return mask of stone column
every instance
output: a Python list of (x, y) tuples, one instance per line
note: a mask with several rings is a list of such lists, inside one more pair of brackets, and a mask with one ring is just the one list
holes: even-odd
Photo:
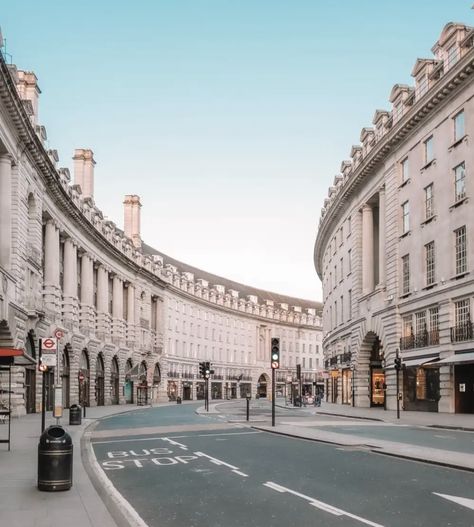
[(127, 302), (127, 344), (130, 348), (135, 346), (135, 289), (133, 285), (129, 283), (128, 287)]
[(365, 204), (362, 209), (362, 291), (363, 295), (370, 293), (374, 288), (374, 250), (373, 235), (374, 237), (373, 228), (373, 211), (371, 205)]
[(10, 270), (11, 264), (12, 229), (12, 176), (11, 172), (12, 164), (12, 159), (10, 155), (2, 155), (0, 158), (0, 267)]
[(55, 313), (59, 313), (59, 299), (60, 295), (59, 276), (59, 260), (60, 256), (59, 239), (59, 230), (54, 221), (50, 219), (46, 224), (45, 234), (44, 277), (44, 303), (46, 309)]
[(95, 324), (93, 300), (93, 260), (89, 254), (83, 253), (81, 260), (81, 293), (80, 316), (80, 322), (81, 330), (86, 334), (88, 334), (95, 329)]
[(109, 295), (108, 272), (104, 266), (100, 265), (97, 271), (97, 330), (99, 334), (106, 335), (109, 330), (109, 321), (108, 298)]
[(115, 274), (113, 280), (113, 293), (112, 316), (112, 320), (113, 328), (112, 326), (113, 335), (114, 339), (123, 339), (123, 280)]
[(64, 241), (64, 254), (63, 273), (64, 277), (63, 296), (63, 307), (64, 317), (76, 325), (78, 321), (77, 283), (77, 249), (72, 239), (69, 238)]
[(386, 200), (385, 189), (386, 188), (382, 187), (379, 192), (379, 285), (383, 286), (385, 285), (386, 267), (386, 247), (385, 224), (386, 204)]

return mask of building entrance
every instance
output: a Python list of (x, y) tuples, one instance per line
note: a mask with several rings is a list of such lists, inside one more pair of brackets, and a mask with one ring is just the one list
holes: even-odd
[(474, 413), (474, 364), (469, 364), (465, 365), (455, 365), (455, 413)]

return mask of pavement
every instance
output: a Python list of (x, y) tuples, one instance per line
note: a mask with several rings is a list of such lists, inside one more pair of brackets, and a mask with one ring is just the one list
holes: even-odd
[[(144, 406), (123, 405), (89, 408), (80, 426), (70, 426), (67, 410), (61, 421), (72, 438), (74, 446), (73, 487), (67, 492), (41, 492), (37, 490), (37, 448), (40, 434), (41, 414), (32, 414), (12, 420), (12, 444), (10, 453), (5, 445), (0, 445), (0, 525), (11, 527), (49, 527), (63, 524), (66, 517), (68, 527), (117, 527), (125, 524), (112, 515), (106, 505), (107, 483), (90, 477), (90, 453), (86, 451), (91, 435), (97, 439), (155, 433), (143, 415)], [(258, 430), (291, 437), (338, 445), (349, 452), (364, 451), (420, 461), (474, 472), (474, 432), (474, 415), (415, 412), (402, 412), (399, 420), (395, 412), (376, 409), (364, 409), (326, 403), (319, 407), (288, 408), (279, 400), (277, 411), (277, 426), (269, 427), (268, 414), (269, 404), (265, 401), (252, 401), (251, 406), (261, 414), (252, 416), (249, 426)], [(415, 441), (389, 440), (379, 430), (401, 431), (413, 430), (420, 434), (431, 432), (441, 439), (444, 432), (437, 432), (433, 427), (449, 431), (450, 436), (455, 433), (463, 440), (463, 447), (457, 450), (427, 446), (421, 436)], [(209, 430), (221, 428), (216, 419), (230, 422), (232, 418), (224, 418), (222, 409), (225, 405), (240, 404), (244, 408), (243, 401), (233, 402), (222, 401), (210, 405), (211, 422), (205, 427)], [(180, 431), (170, 418), (169, 424), (160, 417), (160, 431), (166, 433), (166, 426), (174, 426), (173, 432)], [(190, 423), (186, 427), (189, 432), (196, 428), (195, 433), (204, 426)], [(0, 435), (5, 436), (6, 425), (0, 424)], [(124, 412), (124, 418), (105, 419)], [(55, 424), (55, 419), (48, 417), (45, 425)], [(201, 406), (196, 413), (207, 414)], [(174, 403), (159, 406), (176, 406)], [(241, 426), (247, 426), (241, 418)], [(447, 444), (455, 444), (451, 438)], [(468, 449), (472, 444), (472, 454)], [(133, 518), (128, 522), (134, 524)]]

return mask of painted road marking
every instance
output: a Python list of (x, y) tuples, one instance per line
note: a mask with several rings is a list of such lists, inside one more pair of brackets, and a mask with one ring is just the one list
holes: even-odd
[[(169, 437), (169, 439), (178, 439), (184, 438), (203, 437), (225, 436), (240, 435), (248, 435), (264, 433), (261, 431), (256, 431), (238, 432), (215, 433), (205, 434), (185, 435), (181, 435)], [(148, 441), (161, 440), (164, 438), (160, 436), (160, 437), (133, 438), (129, 439), (118, 439), (102, 441), (93, 441), (93, 445), (100, 444), (118, 443), (138, 441)]]
[(371, 521), (338, 508), (303, 494), (287, 488), (280, 485), (276, 483), (270, 481), (263, 484), (263, 485), (276, 491), (282, 493), (289, 493), (306, 500), (313, 506), (319, 509), (334, 515), (339, 516), (346, 516), (356, 520), (372, 527), (384, 527), (380, 524), (378, 524)]
[(208, 458), (211, 462), (217, 465), (221, 465), (226, 466), (234, 470), (239, 470), (238, 467), (232, 465), (213, 457), (201, 452), (194, 452), (195, 455)]
[(434, 435), (435, 438), (446, 439), (456, 439), (456, 437), (454, 436), (437, 435), (436, 435)]
[(474, 499), (467, 498), (449, 495), (448, 495), (435, 492), (432, 493), (443, 498), (451, 501), (468, 508), (474, 510)]
[(244, 477), (249, 477), (248, 475), (238, 470), (232, 470), (233, 473), (240, 475)]
[(172, 439), (167, 437), (163, 437), (162, 440), (168, 442), (173, 445), (179, 446), (182, 450), (188, 450), (188, 448), (187, 446), (175, 441)]

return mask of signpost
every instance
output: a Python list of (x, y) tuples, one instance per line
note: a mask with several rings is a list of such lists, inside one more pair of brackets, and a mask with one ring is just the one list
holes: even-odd
[(54, 333), (55, 336), (42, 339), (40, 339), (39, 353), (39, 370), (43, 372), (42, 393), (42, 430), (43, 432), (45, 427), (46, 383), (46, 373), (49, 368), (54, 368), (55, 378), (53, 415), (59, 424), (59, 418), (63, 415), (62, 390), (60, 383), (59, 358), (59, 352), (58, 339), (63, 336), (63, 332), (57, 329)]

